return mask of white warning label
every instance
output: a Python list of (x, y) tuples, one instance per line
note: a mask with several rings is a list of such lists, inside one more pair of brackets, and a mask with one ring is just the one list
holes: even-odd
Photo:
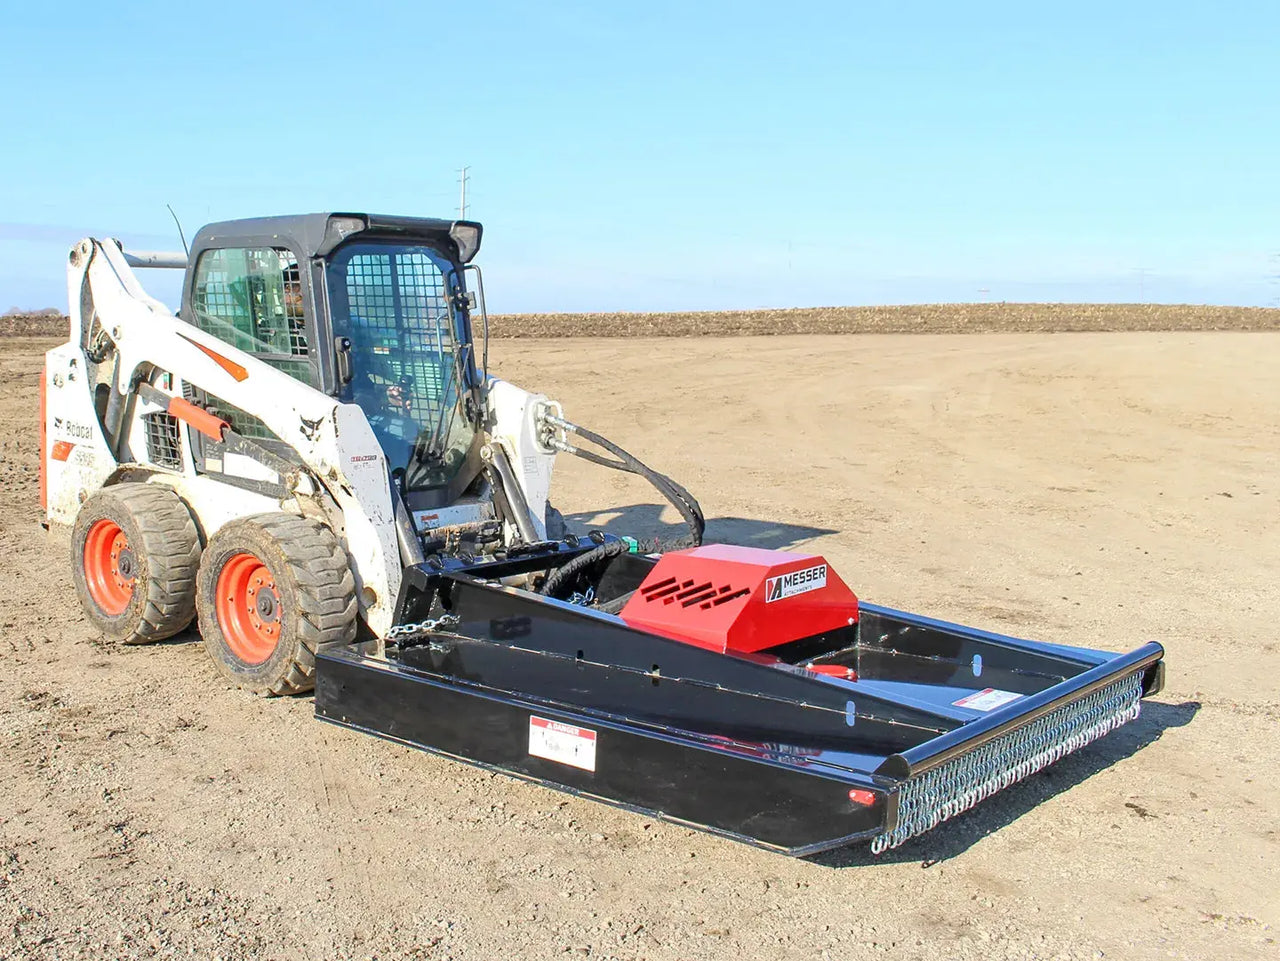
[(800, 594), (820, 589), (826, 586), (828, 569), (826, 563), (766, 579), (765, 599), (766, 603), (780, 600)]
[(1023, 695), (1011, 692), (989, 688), (966, 696), (952, 703), (956, 706), (978, 711), (989, 712), (1021, 698)]
[(596, 768), (596, 753), (597, 731), (534, 716), (530, 716), (529, 733), (529, 754), (593, 772)]

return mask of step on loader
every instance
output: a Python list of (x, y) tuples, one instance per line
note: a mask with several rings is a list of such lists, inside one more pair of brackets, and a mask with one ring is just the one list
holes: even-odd
[[(317, 717), (481, 766), (798, 856), (861, 841), (877, 852), (903, 843), (1138, 716), (1141, 699), (1161, 688), (1164, 651), (1152, 642), (1122, 654), (1018, 640), (863, 602), (821, 556), (703, 543), (703, 512), (690, 492), (605, 438), (568, 420), (559, 403), (490, 375), (477, 222), (336, 213), (219, 222), (199, 230), (188, 253), (129, 252), (115, 239), (83, 239), (68, 254), (69, 340), (48, 352), (41, 382), (41, 497), (48, 524), (69, 526), (75, 588), (89, 620), (108, 638), (134, 645), (171, 637), (195, 622), (212, 662), (227, 681), (259, 694), (313, 693)], [(678, 510), (688, 530), (666, 541), (568, 530), (548, 501), (553, 461), (561, 453), (644, 477)], [(176, 315), (142, 289), (134, 268), (183, 269), (182, 305)]]

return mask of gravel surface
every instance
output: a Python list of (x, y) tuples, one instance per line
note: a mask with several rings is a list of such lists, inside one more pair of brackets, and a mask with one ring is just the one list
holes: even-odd
[[(1278, 831), (1280, 552), (1280, 338), (1271, 334), (1161, 334), (796, 337), (765, 339), (497, 341), (493, 349), (500, 374), (562, 400), (570, 417), (604, 433), (687, 485), (704, 503), (711, 539), (820, 552), (868, 600), (1047, 641), (1122, 649), (1154, 637), (1168, 647), (1168, 685), (1138, 721), (879, 860), (859, 848), (804, 861), (766, 853), (315, 722), (310, 697), (261, 699), (225, 688), (192, 632), (150, 648), (105, 645), (87, 626), (71, 593), (66, 541), (38, 528), (35, 386), (45, 342), (13, 336), (0, 344), (0, 517), (0, 653), (0, 957), (31, 958), (738, 958), (1071, 959), (1256, 958), (1273, 956), (1280, 915)], [(641, 482), (568, 459), (558, 467), (555, 500), (573, 525), (647, 534), (677, 526)]]

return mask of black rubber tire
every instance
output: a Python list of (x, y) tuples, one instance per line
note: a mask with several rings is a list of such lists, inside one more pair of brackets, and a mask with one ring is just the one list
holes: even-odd
[[(197, 602), (200, 632), (207, 651), (222, 674), (242, 689), (265, 695), (297, 694), (313, 689), (316, 652), (327, 644), (348, 644), (355, 638), (357, 608), (355, 583), (347, 554), (331, 530), (314, 520), (282, 513), (256, 515), (232, 521), (211, 536), (203, 555), (198, 573)], [(253, 553), (271, 573), (279, 599), (280, 633), (270, 657), (258, 664), (249, 663), (232, 651), (217, 616), (216, 591), (222, 569), (236, 554)]]
[[(196, 572), (200, 557), (200, 537), (190, 512), (173, 488), (138, 482), (128, 482), (100, 490), (83, 502), (72, 528), (71, 549), (73, 579), (77, 596), (89, 620), (106, 638), (126, 644), (142, 644), (166, 639), (187, 628), (195, 615)], [(107, 613), (91, 593), (86, 577), (85, 545), (91, 528), (103, 519), (116, 524), (127, 538), (135, 572), (132, 595), (123, 611), (114, 615)]]

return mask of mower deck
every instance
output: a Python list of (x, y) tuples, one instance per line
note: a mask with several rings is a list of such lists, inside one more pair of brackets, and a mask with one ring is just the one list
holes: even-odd
[[(862, 603), (857, 626), (754, 652), (718, 650), (629, 626), (623, 618), (498, 583), (498, 579), (547, 561), (546, 552), (517, 558), (465, 564), (451, 560), (409, 569), (399, 605), (399, 622), (421, 622), (429, 611), (442, 616), (421, 626), (412, 642), (388, 648), (384, 659), (360, 644), (323, 650), (318, 660), (315, 704), (317, 717), (537, 782), (797, 856), (868, 839), (877, 852), (904, 842), (1137, 716), (1140, 698), (1160, 689), (1163, 649), (1153, 642), (1122, 655), (1015, 639)], [(641, 582), (655, 561), (626, 554), (607, 576), (624, 588)], [(581, 550), (564, 542), (545, 548), (559, 561)]]

